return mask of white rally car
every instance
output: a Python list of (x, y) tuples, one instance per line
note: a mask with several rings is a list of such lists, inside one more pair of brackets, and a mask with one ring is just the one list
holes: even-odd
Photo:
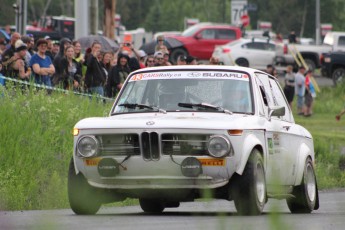
[(288, 206), (292, 213), (309, 213), (319, 207), (318, 191), (314, 167), (314, 150), (312, 136), (306, 129), (294, 122), (292, 112), (276, 79), (263, 72), (251, 68), (206, 65), (200, 66), (177, 66), (145, 68), (130, 74), (117, 97), (108, 117), (87, 118), (80, 121), (74, 126), (74, 154), (70, 164), (68, 182), (68, 192), (70, 205), (75, 214), (95, 214), (102, 204), (123, 200), (127, 198), (138, 198), (140, 205), (144, 212), (161, 213), (165, 208), (178, 207), (181, 202), (192, 201), (206, 194), (210, 194), (217, 199), (233, 200), (238, 213), (242, 215), (257, 215), (261, 213), (268, 198), (286, 199)]

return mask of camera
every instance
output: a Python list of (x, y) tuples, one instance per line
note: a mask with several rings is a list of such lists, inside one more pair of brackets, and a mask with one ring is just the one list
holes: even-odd
[(130, 45), (130, 43), (125, 43), (124, 46), (129, 47)]

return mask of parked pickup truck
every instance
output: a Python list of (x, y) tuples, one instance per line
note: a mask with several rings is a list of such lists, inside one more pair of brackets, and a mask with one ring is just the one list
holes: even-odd
[(74, 39), (74, 31), (75, 19), (73, 18), (62, 16), (47, 16), (47, 17), (40, 19), (39, 23), (36, 25), (29, 26), (25, 29), (27, 34), (31, 34), (33, 35), (35, 39), (44, 38), (42, 37), (48, 36), (53, 40), (59, 40), (64, 37), (66, 37), (72, 40)]
[(279, 50), (284, 53), (277, 53), (276, 65), (290, 65), (288, 64), (297, 65), (294, 58), (290, 51), (296, 50), (300, 53), (304, 60), (307, 65), (308, 65), (309, 69), (313, 70), (316, 68), (320, 68), (321, 64), (322, 54), (334, 51), (345, 51), (345, 32), (328, 32), (325, 37), (322, 45), (313, 45), (291, 44), (280, 44), (285, 47)]
[(335, 85), (345, 80), (345, 52), (341, 52), (337, 51), (339, 52), (331, 52), (323, 54), (323, 58), (321, 70), (323, 75), (327, 77), (332, 78)]

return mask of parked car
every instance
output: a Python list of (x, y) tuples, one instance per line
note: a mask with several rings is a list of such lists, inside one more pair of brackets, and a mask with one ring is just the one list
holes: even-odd
[(331, 53), (327, 53), (323, 54), (322, 65), (322, 66), (321, 70), (323, 75), (329, 78), (332, 78), (334, 85), (336, 85), (345, 81), (345, 52), (329, 52)]
[(266, 39), (246, 39), (242, 38), (235, 41), (226, 44), (221, 46), (216, 46), (213, 52), (212, 56), (218, 57), (219, 61), (226, 65), (237, 65), (241, 66), (254, 68), (262, 70), (265, 70), (268, 63), (273, 65), (276, 55), (276, 46), (274, 42)]
[(279, 45), (283, 47), (279, 49), (277, 55), (279, 57), (276, 61), (276, 64), (285, 66), (288, 65), (297, 65), (294, 58), (290, 51), (292, 50), (293, 52), (297, 51), (300, 53), (309, 69), (314, 70), (321, 67), (322, 54), (334, 51), (345, 51), (345, 32), (331, 31), (326, 34), (323, 41), (323, 45), (311, 45), (310, 43), (306, 44), (293, 44), (283, 43)]
[(291, 213), (309, 213), (319, 208), (319, 199), (314, 167), (315, 158), (312, 135), (304, 128), (295, 123), (292, 113), (277, 79), (261, 71), (243, 67), (233, 67), (213, 65), (194, 65), (145, 68), (131, 73), (120, 91), (108, 116), (82, 119), (74, 127), (73, 157), (70, 163), (68, 177), (68, 195), (71, 208), (77, 214), (95, 214), (102, 204), (123, 200), (128, 197), (137, 198), (143, 211), (149, 213), (161, 213), (166, 208), (178, 207), (181, 202), (193, 201), (205, 194), (212, 194), (215, 199), (233, 200), (239, 215), (260, 215), (268, 198), (286, 199)]

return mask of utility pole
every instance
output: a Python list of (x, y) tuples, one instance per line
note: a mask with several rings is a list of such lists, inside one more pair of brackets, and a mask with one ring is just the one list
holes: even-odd
[(27, 0), (17, 0), (17, 3), (13, 4), (13, 7), (15, 11), (16, 15), (15, 21), (16, 23), (16, 31), (20, 33), (21, 34), (26, 34), (26, 30), (27, 14)]
[(320, 30), (320, 0), (316, 0), (316, 44), (319, 45), (320, 43), (320, 33), (321, 35)]
[(91, 1), (90, 10), (90, 33), (94, 35), (97, 35), (98, 31), (98, 0), (89, 0)]
[(75, 26), (75, 39), (86, 36), (89, 34), (88, 27), (89, 29), (89, 19), (88, 15), (89, 10), (88, 5), (89, 7), (89, 0), (75, 0), (75, 25), (79, 25), (77, 26)]

